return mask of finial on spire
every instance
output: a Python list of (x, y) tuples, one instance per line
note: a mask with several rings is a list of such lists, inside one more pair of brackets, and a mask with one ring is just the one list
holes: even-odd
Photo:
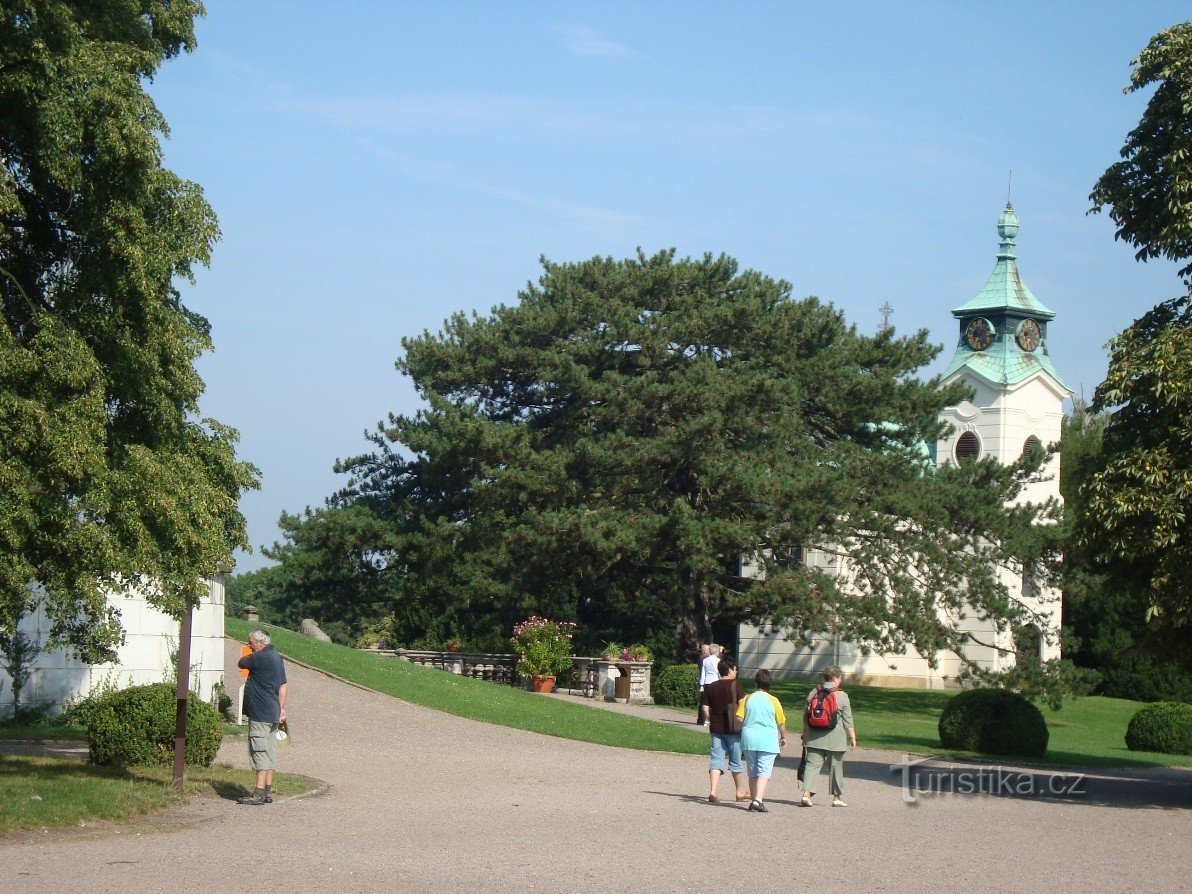
[(1007, 208), (1011, 207), (1012, 178), (1012, 169), (1011, 169), (1008, 176), (1007, 199)]
[(892, 330), (892, 326), (890, 320), (894, 309), (887, 300), (879, 309), (882, 317), (882, 322), (879, 330), (879, 334)]

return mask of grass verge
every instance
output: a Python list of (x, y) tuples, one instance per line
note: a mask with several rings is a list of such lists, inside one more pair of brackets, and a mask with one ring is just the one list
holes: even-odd
[[(172, 789), (172, 767), (161, 767), (120, 769), (99, 767), (80, 759), (9, 754), (0, 754), (0, 836), (17, 831), (70, 827), (97, 821), (124, 821), (177, 804), (184, 796)], [(232, 800), (251, 791), (255, 778), (250, 771), (221, 766), (207, 768), (187, 767), (184, 794), (189, 797), (213, 795)], [(310, 782), (299, 777), (278, 775), (274, 787), (280, 795), (292, 795), (311, 789)]]

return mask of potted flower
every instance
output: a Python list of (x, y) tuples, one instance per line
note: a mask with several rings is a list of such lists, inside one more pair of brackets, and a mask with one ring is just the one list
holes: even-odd
[(651, 654), (645, 645), (638, 643), (626, 646), (623, 651), (621, 657), (621, 661), (642, 662), (647, 662), (651, 660)]
[(540, 692), (549, 692), (553, 690), (554, 677), (571, 666), (572, 638), (575, 624), (563, 621), (557, 622), (536, 616), (531, 616), (514, 627), (510, 641), (519, 656), (517, 668), (519, 675), (531, 678), (534, 690)]

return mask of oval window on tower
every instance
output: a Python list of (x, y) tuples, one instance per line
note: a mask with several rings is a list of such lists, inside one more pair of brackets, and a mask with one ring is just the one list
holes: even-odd
[(1042, 450), (1042, 445), (1040, 440), (1035, 434), (1027, 437), (1024, 443), (1022, 453), (1023, 456), (1027, 456), (1036, 450)]
[(981, 444), (979, 439), (975, 433), (967, 431), (962, 433), (956, 443), (954, 451), (955, 458), (958, 463), (968, 460), (974, 460), (980, 457), (981, 451)]

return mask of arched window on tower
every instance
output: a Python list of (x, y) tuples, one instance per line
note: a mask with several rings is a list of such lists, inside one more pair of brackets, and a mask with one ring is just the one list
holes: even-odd
[(958, 464), (965, 461), (978, 459), (981, 454), (981, 443), (977, 435), (969, 430), (962, 433), (956, 443), (954, 450), (955, 459)]
[(1042, 450), (1042, 444), (1039, 438), (1035, 435), (1029, 435), (1026, 439), (1023, 446), (1022, 454), (1024, 457), (1029, 455), (1036, 450)]

